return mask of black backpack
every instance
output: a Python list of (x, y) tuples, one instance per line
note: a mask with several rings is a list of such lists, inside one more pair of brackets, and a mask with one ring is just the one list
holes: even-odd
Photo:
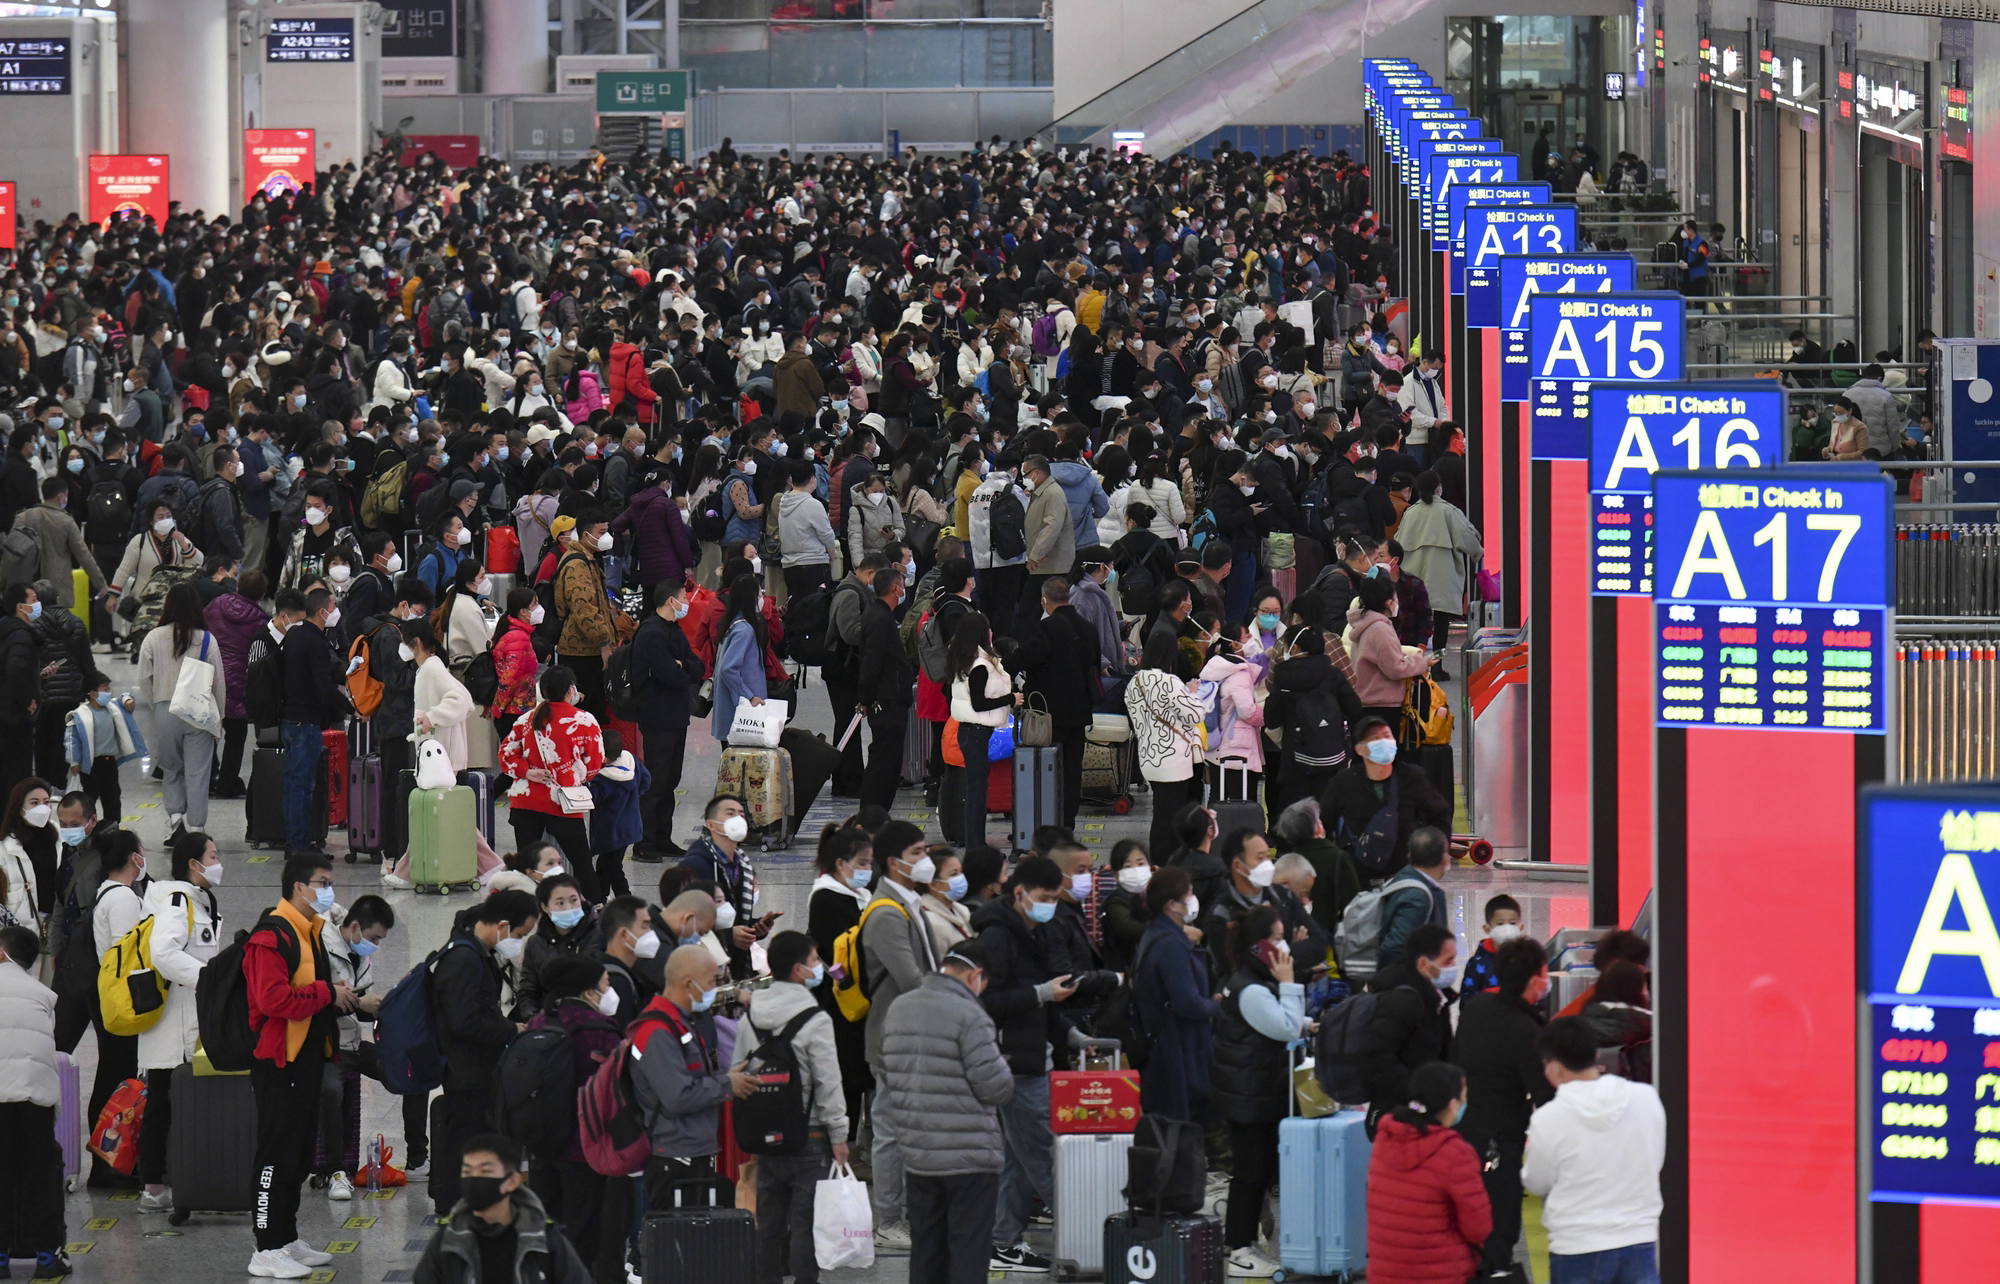
[(254, 1063), (258, 1032), (251, 1027), (244, 969), (245, 945), (251, 934), (272, 927), (290, 969), (297, 969), (300, 945), (290, 925), (267, 912), (250, 930), (238, 930), (232, 943), (221, 950), (202, 968), (195, 995), (200, 1042), (215, 1070), (227, 1073), (250, 1071)]
[(1352, 995), (1322, 1014), (1315, 1053), (1314, 1074), (1321, 1088), (1337, 1103), (1354, 1104), (1369, 1101), (1371, 1096), (1361, 1065), (1361, 1043), (1375, 1016), (1379, 995), (1371, 991), (1363, 991)]
[(1119, 571), (1118, 586), (1124, 614), (1150, 618), (1156, 610), (1160, 590), (1171, 574), (1171, 566), (1161, 567), (1160, 563), (1167, 558), (1166, 545), (1159, 542), (1148, 555)]
[(532, 630), (531, 641), (536, 654), (547, 663), (552, 663), (565, 619), (559, 609), (554, 588), (566, 564), (573, 560), (583, 560), (584, 554), (570, 552), (561, 556), (548, 582), (535, 585), (535, 591), (544, 608), (544, 620)]
[(791, 658), (807, 665), (823, 665), (835, 661), (831, 628), (832, 595), (840, 588), (836, 585), (822, 585), (790, 601), (783, 618), (785, 646)]
[(727, 529), (726, 501), (723, 487), (719, 486), (703, 499), (693, 511), (689, 523), (690, 532), (696, 541), (714, 543), (721, 541)]
[(743, 1068), (758, 1084), (751, 1096), (736, 1101), (733, 1110), (735, 1137), (739, 1149), (750, 1154), (797, 1154), (805, 1145), (810, 1124), (809, 1109), (799, 1057), (792, 1041), (806, 1022), (824, 1010), (814, 1004), (794, 1016), (776, 1035), (764, 1038), (748, 1056)]
[[(1117, 1040), (1120, 1050), (1134, 1069), (1143, 1071), (1150, 1058), (1152, 1035), (1145, 1028), (1138, 999), (1133, 984), (1126, 984), (1119, 987), (1100, 1005), (1093, 1028), (1096, 1038)], [(1134, 955), (1130, 976), (1137, 979), (1147, 952), (1143, 944)]]
[(122, 545), (127, 539), (132, 523), (132, 498), (118, 479), (98, 481), (87, 495), (84, 527), (86, 542), (93, 546)]
[(517, 1033), (504, 1049), (496, 1066), (493, 1112), (494, 1126), (537, 1156), (548, 1160), (566, 1151), (577, 1127), (577, 1094), (573, 1042), (569, 1032), (553, 1020), (545, 1026)]
[(1326, 685), (1296, 695), (1290, 719), (1286, 723), (1286, 747), (1299, 766), (1309, 771), (1322, 771), (1337, 767), (1346, 761), (1350, 745), (1345, 716), (1336, 697)]
[(990, 544), (994, 556), (1010, 559), (1024, 555), (1026, 550), (1025, 527), (1025, 507), (1010, 489), (1003, 489), (988, 504)]
[(1205, 1199), (1206, 1169), (1202, 1125), (1147, 1113), (1139, 1118), (1128, 1155), (1128, 1182), (1124, 1192), (1129, 1207), (1144, 1213), (1186, 1215), (1199, 1213)]
[(605, 663), (603, 679), (606, 703), (611, 713), (625, 721), (635, 721), (638, 715), (637, 696), (639, 676), (633, 665), (633, 647), (629, 642), (617, 647)]

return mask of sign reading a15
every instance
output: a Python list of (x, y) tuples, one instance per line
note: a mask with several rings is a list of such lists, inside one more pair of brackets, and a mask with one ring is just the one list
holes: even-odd
[(1530, 402), (1532, 407), (1531, 456), (1541, 459), (1587, 459), (1589, 454), (1589, 395), (1582, 385), (1609, 380), (1677, 380), (1683, 377), (1685, 344), (1684, 299), (1661, 291), (1593, 294), (1538, 293), (1529, 298), (1528, 317)]

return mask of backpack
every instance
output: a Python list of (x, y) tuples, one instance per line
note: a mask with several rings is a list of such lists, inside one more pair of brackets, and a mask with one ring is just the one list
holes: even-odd
[(1335, 1103), (1360, 1103), (1369, 1101), (1372, 1095), (1363, 1072), (1360, 1058), (1362, 1042), (1375, 1016), (1380, 995), (1364, 991), (1353, 994), (1321, 1015), (1314, 1072), (1322, 1089)]
[(626, 1176), (642, 1171), (652, 1154), (651, 1135), (631, 1084), (629, 1061), (634, 1056), (633, 1035), (645, 1022), (652, 1021), (679, 1035), (674, 1023), (656, 1009), (640, 1012), (616, 1050), (598, 1068), (577, 1094), (578, 1139), (585, 1158), (593, 1170), (604, 1176)]
[(206, 535), (205, 515), (208, 509), (208, 502), (211, 496), (218, 491), (232, 491), (232, 484), (227, 478), (215, 477), (201, 484), (198, 492), (197, 521), (202, 523), (196, 526), (190, 535), (193, 539), (195, 531)]
[(1413, 679), (1407, 684), (1403, 709), (1404, 715), (1405, 738), (1412, 748), (1450, 744), (1454, 722), (1450, 703), (1443, 690), (1428, 671)]
[(384, 1085), (393, 1093), (404, 1096), (425, 1093), (442, 1085), (445, 1074), (445, 1060), (436, 1031), (430, 980), (438, 962), (449, 949), (471, 944), (462, 936), (435, 950), (391, 989), (378, 1010), (376, 1035)]
[(1220, 746), (1221, 741), (1223, 716), (1220, 683), (1203, 679), (1199, 680), (1196, 698), (1203, 708), (1203, 725), (1206, 745), (1210, 747)]
[(0, 584), (31, 584), (41, 577), (42, 549), (39, 532), (17, 522), (4, 536), (0, 536)]
[(1389, 889), (1382, 887), (1362, 891), (1352, 898), (1345, 907), (1335, 934), (1335, 950), (1342, 976), (1352, 982), (1364, 982), (1372, 978), (1378, 970), (1377, 953), (1383, 925), (1383, 913)]
[(917, 630), (916, 643), (916, 657), (922, 674), (932, 682), (940, 686), (946, 685), (950, 677), (949, 652), (949, 641), (944, 635), (942, 626), (937, 614), (928, 614)]
[(1055, 356), (1062, 350), (1057, 331), (1058, 315), (1052, 311), (1037, 318), (1033, 324), (1031, 334), (1031, 346), (1035, 355), (1045, 357)]
[(251, 929), (238, 931), (231, 945), (224, 947), (202, 968), (196, 988), (197, 1023), (200, 1043), (214, 1069), (228, 1074), (251, 1070), (259, 1033), (250, 1023), (247, 978), (244, 971), (246, 941), (257, 931), (272, 928), (289, 965), (297, 967), (299, 943), (288, 923), (266, 912)]
[[(164, 1009), (168, 982), (155, 971), (151, 955), (151, 938), (157, 916), (148, 914), (124, 934), (103, 954), (98, 975), (98, 995), (104, 1028), (110, 1033), (124, 1036), (137, 1035), (157, 1024)], [(193, 925), (192, 899), (175, 892), (173, 900), (187, 907), (190, 932)]]
[(629, 642), (617, 647), (604, 665), (603, 678), (605, 700), (610, 712), (620, 719), (628, 722), (635, 721), (638, 715), (637, 697), (638, 675), (633, 665), (633, 647)]
[(171, 502), (177, 530), (187, 535), (193, 541), (202, 530), (201, 517), (201, 505), (202, 493), (199, 485), (191, 477), (168, 483), (179, 490), (177, 499), (164, 492), (157, 498)]
[(1026, 550), (1025, 527), (1025, 508), (1010, 488), (1003, 488), (988, 502), (989, 540), (992, 553), (999, 558), (1011, 559), (1023, 556)]
[(103, 480), (96, 483), (88, 494), (85, 505), (86, 514), (84, 527), (86, 542), (94, 546), (121, 544), (126, 540), (132, 524), (132, 500), (119, 480)]
[(547, 1157), (562, 1154), (575, 1132), (577, 1089), (572, 1037), (560, 1024), (553, 1023), (517, 1033), (503, 1051), (496, 1066), (493, 1121), (495, 1127), (538, 1156)]
[(796, 1154), (805, 1146), (810, 1125), (809, 1108), (799, 1056), (793, 1041), (806, 1022), (824, 1011), (815, 1004), (796, 1014), (777, 1034), (762, 1038), (744, 1063), (743, 1070), (758, 1082), (751, 1096), (736, 1101), (733, 1107), (733, 1123), (737, 1148), (749, 1154)]
[(534, 628), (531, 635), (532, 644), (538, 655), (552, 661), (566, 618), (559, 608), (554, 586), (559, 579), (564, 566), (574, 560), (587, 560), (582, 553), (570, 552), (561, 555), (548, 582), (536, 585), (535, 589), (544, 607), (544, 620)]
[(1291, 718), (1286, 723), (1285, 744), (1295, 762), (1307, 770), (1325, 770), (1339, 766), (1346, 761), (1350, 747), (1345, 716), (1332, 692), (1323, 686), (1295, 696)]
[(858, 1023), (865, 1019), (871, 1006), (867, 988), (860, 936), (869, 917), (879, 906), (888, 905), (908, 920), (909, 913), (900, 902), (886, 898), (878, 898), (865, 907), (856, 925), (839, 935), (834, 942), (832, 969), (835, 973), (834, 996), (841, 1013), (849, 1022)]
[(1302, 533), (1315, 538), (1322, 538), (1331, 531), (1328, 522), (1331, 509), (1327, 483), (1328, 474), (1324, 471), (1310, 483), (1299, 501)]
[(1342, 499), (1332, 505), (1332, 525), (1335, 530), (1373, 530), (1374, 526), (1364, 491)]
[[(1102, 1039), (1115, 1039), (1132, 1067), (1143, 1072), (1149, 1059), (1152, 1046), (1152, 1035), (1145, 1027), (1133, 984), (1119, 985), (1100, 1007), (1094, 1025), (1095, 1036)], [(1147, 952), (1142, 946), (1135, 955), (1130, 974), (1134, 978), (1138, 977)]]
[(497, 666), (490, 649), (473, 657), (460, 679), (474, 702), (482, 706), (490, 706), (498, 692)]
[(792, 659), (808, 665), (823, 665), (834, 661), (831, 633), (831, 611), (833, 595), (840, 587), (836, 585), (821, 585), (790, 601), (783, 617), (785, 645)]
[(1219, 532), (1218, 526), (1212, 510), (1204, 509), (1196, 518), (1190, 529), (1190, 544), (1193, 552), (1200, 553), (1208, 541), (1218, 536)]
[(408, 473), (408, 460), (403, 460), (394, 464), (370, 481), (363, 494), (359, 517), (362, 524), (372, 529), (380, 529), (384, 519), (400, 516), (404, 489)]
[[(381, 705), (386, 691), (386, 685), (372, 673), (372, 633), (362, 633), (355, 638), (348, 650), (351, 671), (346, 674), (344, 680), (356, 711), (362, 718), (371, 718)], [(356, 657), (362, 661), (358, 667), (351, 665)]]
[(727, 528), (727, 517), (724, 505), (724, 487), (719, 486), (700, 502), (689, 520), (689, 530), (694, 539), (701, 542), (718, 543), (723, 539)]
[(1382, 805), (1371, 818), (1366, 828), (1358, 833), (1351, 831), (1343, 817), (1338, 827), (1338, 838), (1350, 846), (1357, 865), (1371, 875), (1385, 876), (1393, 872), (1396, 864), (1396, 846), (1400, 827), (1399, 784), (1393, 774)]

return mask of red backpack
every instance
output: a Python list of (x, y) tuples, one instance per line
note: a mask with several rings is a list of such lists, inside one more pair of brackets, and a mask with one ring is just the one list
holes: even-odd
[(658, 1009), (646, 1009), (635, 1019), (614, 1053), (604, 1061), (578, 1093), (578, 1139), (586, 1161), (594, 1171), (606, 1176), (628, 1176), (641, 1173), (652, 1153), (650, 1132), (632, 1086), (629, 1064), (634, 1054), (634, 1039), (643, 1024), (650, 1022), (671, 1032), (689, 1058), (685, 1068), (692, 1073), (705, 1069), (699, 1036), (673, 1016)]

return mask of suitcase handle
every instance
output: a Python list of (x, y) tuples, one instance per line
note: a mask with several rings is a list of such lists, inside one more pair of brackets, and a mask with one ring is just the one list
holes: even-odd
[(1124, 1069), (1120, 1041), (1114, 1039), (1084, 1038), (1079, 1045), (1079, 1062), (1089, 1059), (1089, 1051), (1096, 1049), (1107, 1050), (1109, 1055), (1100, 1059), (1108, 1061), (1108, 1068), (1113, 1071)]

